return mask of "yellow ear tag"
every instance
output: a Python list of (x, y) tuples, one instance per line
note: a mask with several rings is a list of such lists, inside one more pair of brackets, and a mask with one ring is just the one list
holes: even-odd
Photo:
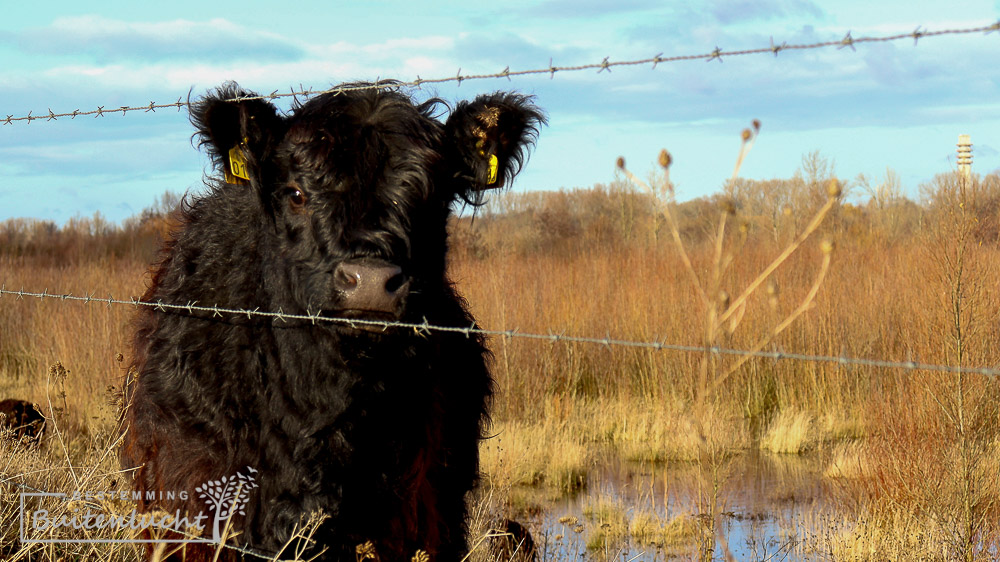
[(490, 154), (489, 157), (489, 171), (488, 186), (497, 183), (498, 171), (498, 159), (496, 155)]
[(247, 163), (245, 153), (245, 141), (231, 148), (228, 153), (229, 159), (229, 165), (226, 171), (226, 181), (233, 184), (242, 185), (249, 181), (249, 174), (247, 168)]

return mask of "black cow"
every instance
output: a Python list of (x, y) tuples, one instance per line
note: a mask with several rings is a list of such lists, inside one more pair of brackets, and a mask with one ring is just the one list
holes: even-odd
[[(215, 512), (195, 488), (239, 473), (247, 501), (231, 520), (239, 542), (266, 554), (278, 550), (304, 515), (320, 509), (330, 517), (314, 537), (331, 560), (355, 560), (358, 546), (370, 542), (380, 560), (409, 559), (420, 549), (438, 560), (459, 560), (466, 549), (466, 496), (478, 479), (478, 443), (484, 433), (493, 386), (488, 352), (480, 335), (369, 324), (363, 321), (391, 321), (468, 328), (474, 321), (446, 274), (447, 223), (456, 202), (480, 202), (482, 191), (511, 184), (545, 119), (529, 96), (499, 92), (457, 104), (443, 123), (437, 118), (447, 107), (437, 98), (418, 104), (396, 87), (349, 84), (346, 92), (317, 95), (284, 114), (260, 97), (228, 83), (191, 106), (199, 140), (226, 179), (207, 179), (208, 193), (184, 203), (180, 227), (170, 240), (143, 300), (333, 317), (343, 322), (204, 313), (197, 310), (151, 309), (139, 314), (134, 340), (133, 379), (126, 386), (128, 432), (121, 451), (123, 465), (135, 470), (135, 489), (157, 496), (141, 502), (140, 509), (209, 514), (207, 535)], [(211, 554), (188, 546), (188, 561)]]
[(44, 435), (45, 427), (45, 418), (41, 412), (33, 403), (19, 399), (5, 399), (0, 402), (0, 434), (6, 433), (16, 441), (29, 445), (37, 444)]

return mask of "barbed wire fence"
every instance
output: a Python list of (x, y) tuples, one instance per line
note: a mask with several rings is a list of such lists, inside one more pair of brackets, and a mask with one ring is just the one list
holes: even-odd
[[(424, 79), (419, 77), (408, 81), (377, 80), (371, 84), (338, 86), (326, 89), (302, 88), (285, 92), (273, 91), (269, 94), (231, 98), (226, 101), (272, 100), (288, 97), (307, 97), (323, 94), (363, 90), (405, 87), (421, 87), (426, 84), (461, 83), (467, 81), (495, 79), (547, 74), (552, 78), (558, 73), (592, 70), (609, 73), (616, 67), (648, 65), (655, 69), (662, 64), (699, 60), (722, 62), (725, 58), (762, 54), (771, 54), (776, 57), (783, 51), (801, 51), (828, 48), (856, 50), (855, 45), (870, 43), (891, 42), (912, 39), (915, 46), (920, 40), (937, 37), (1000, 32), (1000, 20), (991, 24), (976, 27), (938, 30), (924, 30), (919, 27), (910, 32), (886, 35), (853, 37), (849, 30), (841, 40), (799, 44), (777, 43), (771, 38), (769, 45), (760, 47), (734, 50), (725, 50), (718, 47), (709, 52), (697, 54), (663, 56), (662, 52), (648, 58), (619, 61), (613, 61), (606, 57), (600, 62), (569, 66), (554, 65), (550, 58), (548, 66), (533, 69), (513, 70), (508, 66), (503, 70), (495, 73), (463, 74), (460, 67), (455, 75)], [(89, 110), (77, 110), (56, 113), (50, 108), (44, 114), (32, 115), (33, 111), (25, 115), (6, 114), (0, 121), (6, 126), (16, 122), (53, 121), (66, 117), (72, 118), (90, 116), (97, 118), (120, 113), (124, 116), (131, 112), (147, 113), (169, 108), (179, 111), (191, 104), (182, 97), (178, 97), (177, 102), (159, 103), (152, 101), (145, 105), (123, 106), (111, 109), (105, 105)]]
[[(334, 323), (387, 330), (402, 330), (424, 335), (434, 332), (500, 337), (508, 340), (516, 338), (553, 343), (569, 343), (665, 351), (765, 358), (777, 361), (788, 360), (839, 365), (845, 367), (865, 367), (962, 374), (976, 374), (991, 377), (1000, 377), (1000, 367), (968, 367), (918, 362), (914, 360), (901, 361), (774, 351), (759, 351), (712, 346), (685, 345), (660, 341), (625, 340), (611, 337), (598, 338), (557, 333), (527, 333), (515, 329), (497, 330), (485, 329), (473, 324), (466, 327), (432, 325), (425, 320), (420, 323), (328, 317), (309, 311), (305, 314), (214, 306), (204, 306), (196, 302), (180, 303), (149, 302), (134, 298), (97, 297), (97, 291), (81, 296), (70, 293), (8, 289), (0, 278), (0, 301), (33, 299), (71, 302), (87, 305), (146, 307), (165, 312), (207, 315), (211, 318), (262, 318), (283, 323), (294, 321), (313, 324)], [(424, 85), (494, 79), (547, 74), (553, 79), (557, 73), (591, 70), (610, 73), (617, 67), (651, 65), (652, 70), (663, 64), (698, 60), (723, 62), (726, 58), (762, 54), (777, 56), (783, 51), (801, 51), (828, 48), (856, 50), (855, 45), (912, 39), (915, 46), (922, 39), (946, 36), (1000, 33), (1000, 20), (991, 24), (968, 28), (932, 30), (917, 28), (910, 32), (886, 35), (855, 37), (848, 31), (841, 40), (800, 44), (776, 43), (772, 38), (767, 46), (735, 50), (715, 49), (707, 53), (667, 56), (662, 53), (644, 59), (613, 61), (607, 56), (600, 62), (571, 66), (554, 65), (551, 58), (547, 66), (533, 69), (511, 70), (509, 66), (496, 73), (464, 74), (460, 68), (455, 75), (425, 79), (420, 77), (407, 81), (377, 80), (372, 84), (339, 86), (326, 89), (300, 88), (285, 92), (273, 91), (269, 94), (232, 98), (226, 101), (269, 100), (290, 97), (303, 97), (360, 90), (412, 87), (420, 88)], [(175, 109), (179, 112), (191, 103), (179, 96), (176, 102), (114, 107), (99, 106), (95, 109), (55, 113), (50, 107), (45, 114), (5, 115), (0, 121), (5, 126), (21, 122), (49, 122), (64, 118), (91, 116), (98, 118), (120, 113), (124, 116), (134, 112), (150, 113), (160, 109)], [(276, 556), (227, 543), (218, 546), (258, 559), (271, 560)], [(49, 492), (6, 478), (0, 484), (11, 482), (22, 489), (42, 493)]]
[(227, 308), (201, 305), (195, 302), (183, 304), (145, 301), (135, 298), (125, 300), (109, 295), (105, 298), (92, 293), (85, 296), (51, 293), (46, 289), (40, 292), (12, 290), (0, 285), (0, 300), (5, 296), (21, 300), (26, 298), (49, 299), (87, 304), (141, 307), (188, 314), (205, 313), (211, 318), (247, 318), (260, 317), (283, 323), (298, 321), (315, 325), (319, 323), (343, 324), (353, 328), (368, 327), (385, 330), (400, 329), (422, 334), (436, 332), (499, 337), (509, 340), (517, 338), (555, 343), (572, 343), (666, 351), (759, 357), (775, 360), (791, 360), (837, 364), (843, 366), (857, 366), (952, 373), (978, 374), (993, 377), (1000, 376), (1000, 369), (989, 367), (965, 367), (909, 361), (896, 361), (775, 351), (758, 351), (710, 346), (675, 344), (659, 341), (628, 340), (613, 338), (609, 335), (603, 338), (568, 335), (564, 333), (538, 333), (522, 332), (516, 329), (496, 330), (480, 328), (475, 324), (465, 327), (432, 325), (425, 320), (421, 323), (329, 317), (316, 313), (299, 314), (255, 309)]

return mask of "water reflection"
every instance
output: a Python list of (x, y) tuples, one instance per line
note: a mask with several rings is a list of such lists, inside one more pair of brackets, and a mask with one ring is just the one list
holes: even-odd
[(542, 511), (534, 515), (532, 528), (539, 530), (535, 540), (542, 560), (630, 560), (644, 561), (697, 558), (699, 545), (699, 529), (711, 510), (713, 489), (717, 489), (718, 531), (714, 558), (723, 560), (726, 547), (737, 560), (825, 560), (829, 558), (812, 538), (820, 528), (820, 521), (832, 513), (832, 497), (837, 491), (835, 482), (822, 478), (826, 460), (823, 454), (788, 455), (752, 452), (724, 460), (714, 471), (697, 463), (632, 463), (613, 458), (602, 459), (590, 470), (587, 490), (573, 497), (542, 503)]

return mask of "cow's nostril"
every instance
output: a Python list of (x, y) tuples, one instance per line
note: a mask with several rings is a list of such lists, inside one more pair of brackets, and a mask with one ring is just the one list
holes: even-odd
[(406, 277), (403, 273), (398, 273), (386, 281), (385, 288), (386, 292), (390, 294), (395, 294), (400, 291), (400, 290), (406, 281)]
[(359, 281), (359, 273), (357, 269), (342, 267), (336, 269), (334, 281), (336, 289), (343, 291), (350, 291), (357, 288)]

